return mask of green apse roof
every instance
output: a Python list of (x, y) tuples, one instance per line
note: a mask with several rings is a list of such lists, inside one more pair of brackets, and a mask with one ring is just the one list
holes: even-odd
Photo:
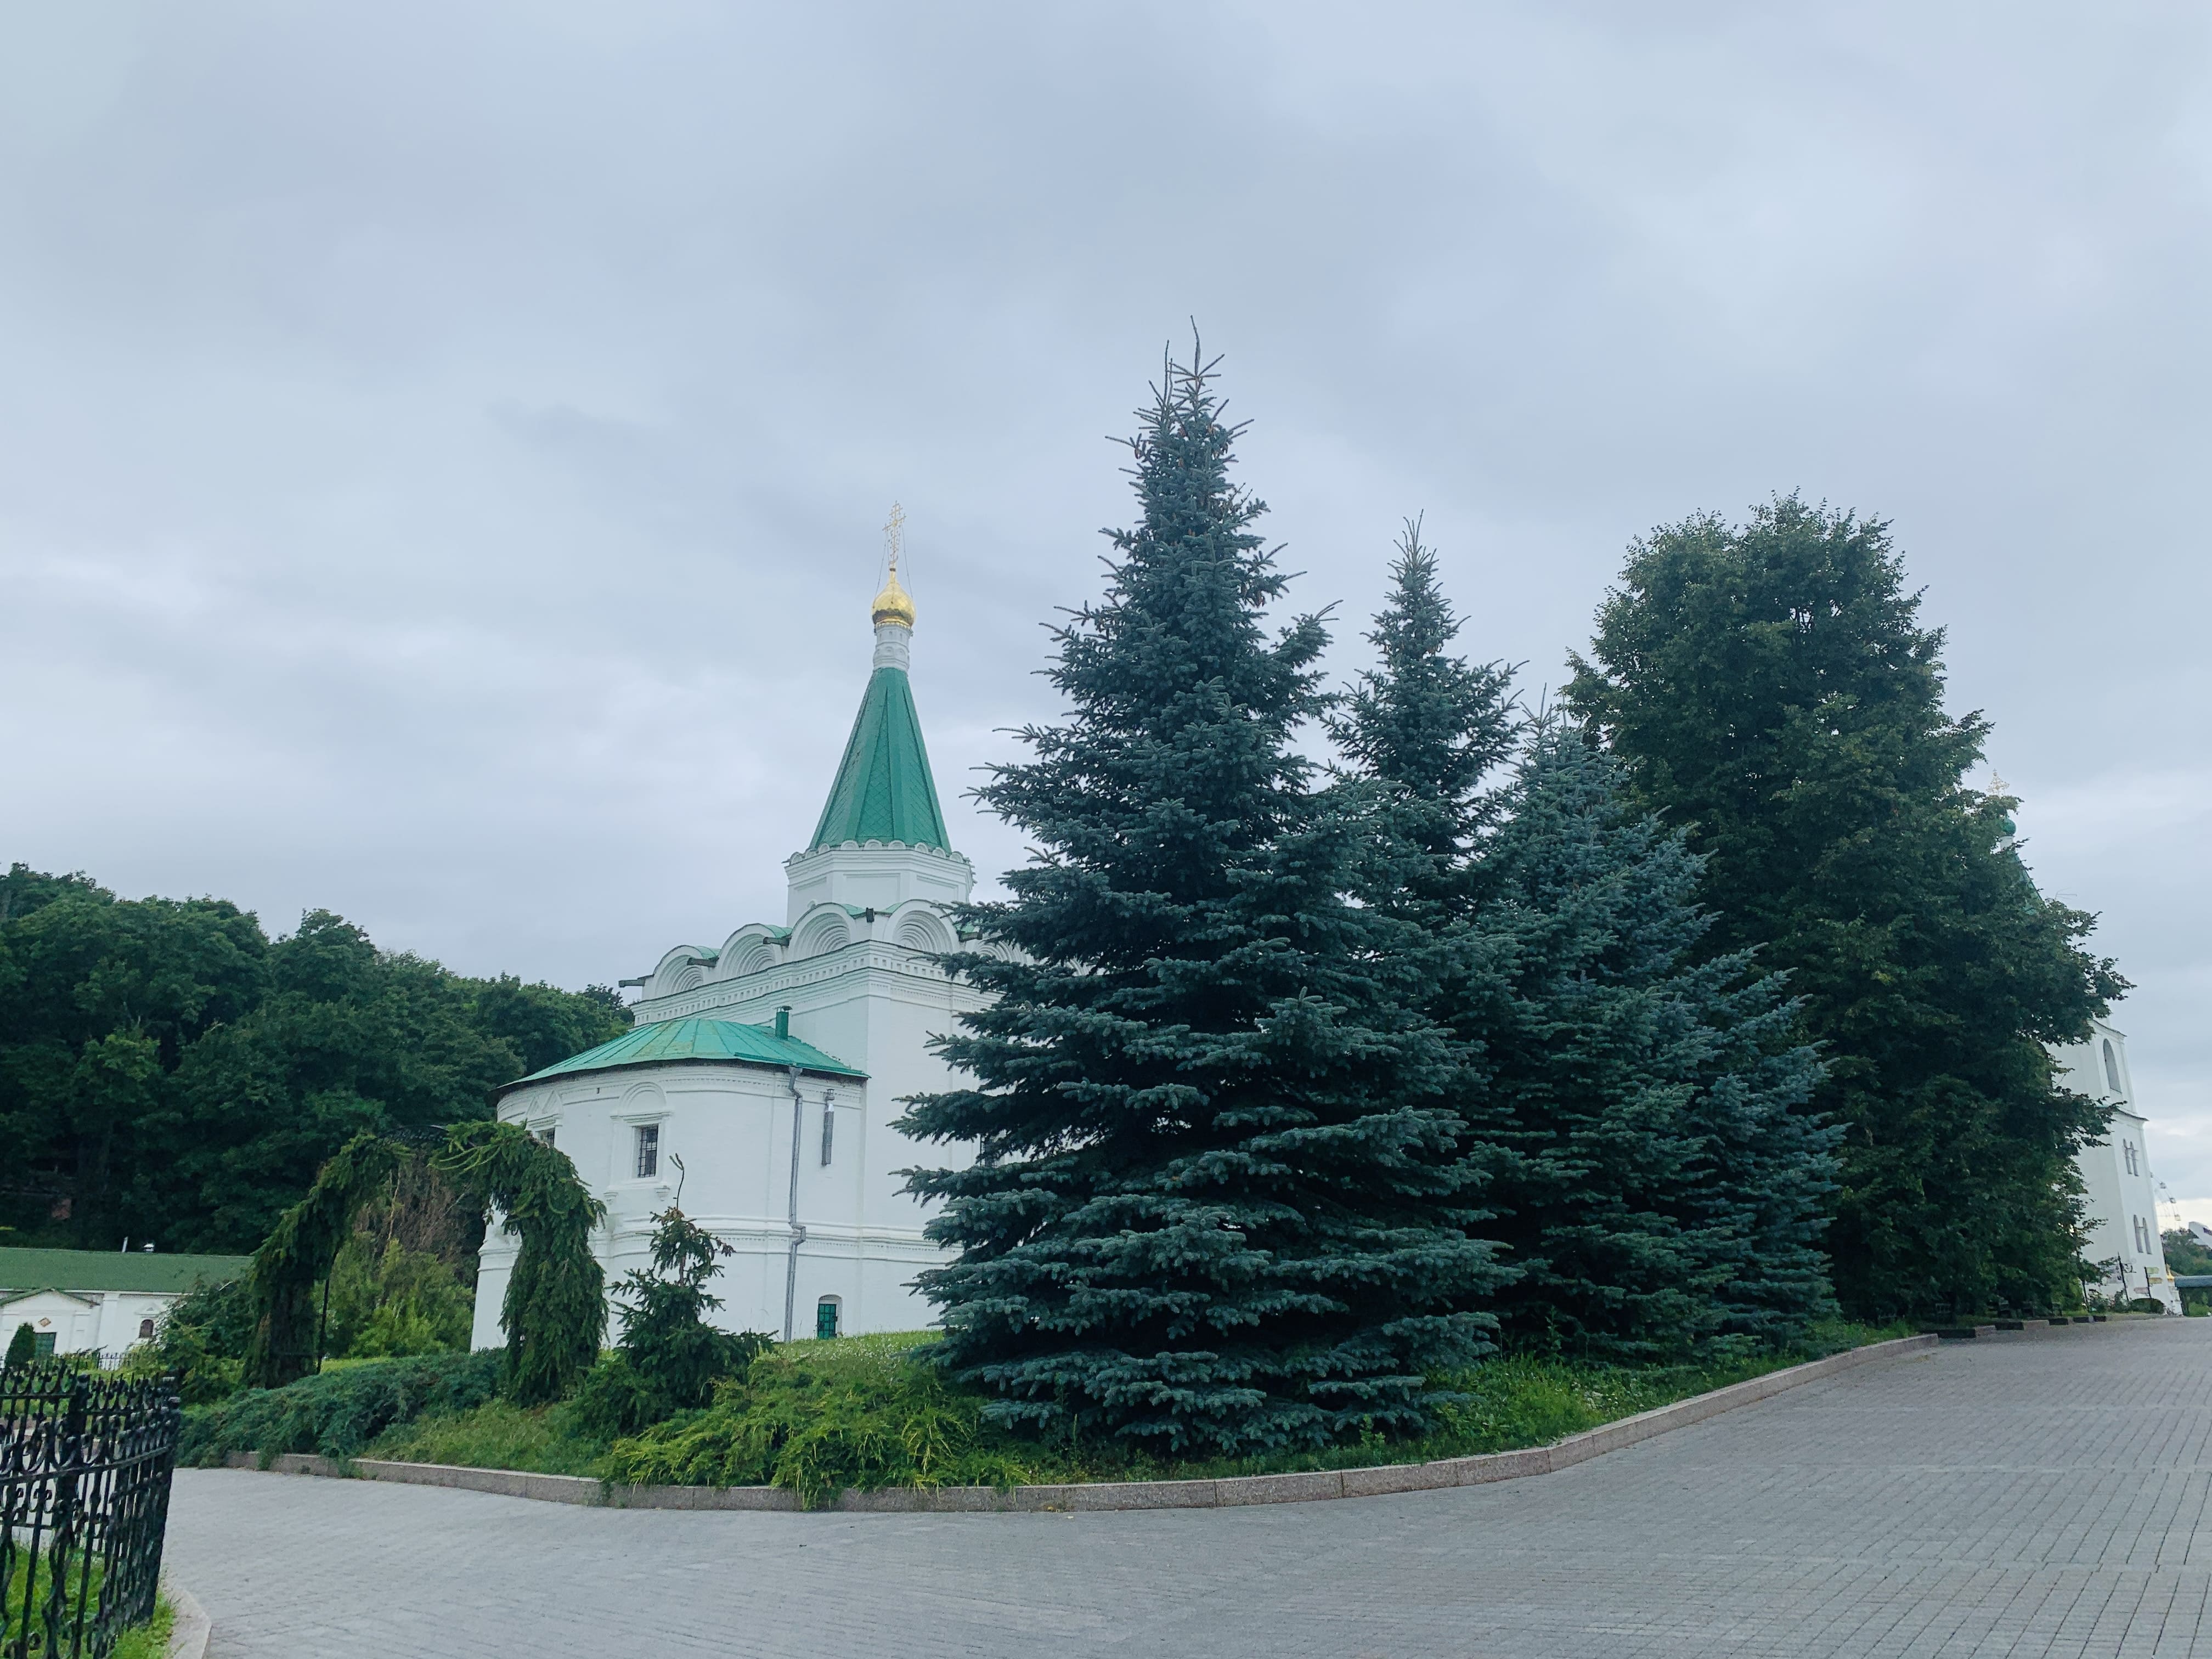
[(544, 1068), (503, 1087), (509, 1088), (562, 1075), (677, 1061), (720, 1061), (798, 1067), (806, 1071), (860, 1079), (867, 1074), (798, 1039), (777, 1036), (770, 1027), (733, 1021), (692, 1017), (643, 1024), (606, 1043)]
[(810, 848), (818, 848), (852, 841), (897, 842), (951, 850), (907, 674), (896, 666), (879, 666), (871, 677), (834, 785)]

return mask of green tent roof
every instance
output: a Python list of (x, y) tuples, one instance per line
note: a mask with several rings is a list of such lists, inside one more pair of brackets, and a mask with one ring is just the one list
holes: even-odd
[(251, 1263), (251, 1256), (76, 1250), (0, 1247), (0, 1296), (50, 1289), (70, 1291), (183, 1293), (198, 1284), (222, 1284), (243, 1277)]
[(776, 1036), (770, 1027), (732, 1021), (693, 1017), (651, 1023), (635, 1028), (612, 1041), (544, 1068), (503, 1087), (511, 1088), (557, 1076), (647, 1065), (686, 1061), (734, 1062), (784, 1067), (795, 1066), (805, 1071), (862, 1079), (866, 1073), (798, 1039)]
[(881, 665), (871, 675), (838, 773), (810, 848), (836, 846), (848, 841), (897, 842), (951, 850), (908, 677), (901, 668)]

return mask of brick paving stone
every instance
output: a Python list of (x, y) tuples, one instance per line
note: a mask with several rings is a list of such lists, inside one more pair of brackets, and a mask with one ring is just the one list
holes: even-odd
[(881, 1516), (586, 1509), (452, 1490), (228, 1471), (180, 1471), (171, 1520), (169, 1563), (215, 1620), (210, 1659), (846, 1656), (975, 1659), (1000, 1656), (1212, 1655), (1343, 1659), (1769, 1659), (2212, 1657), (2212, 1320), (2169, 1320), (2001, 1334), (1847, 1373), (1542, 1478), (1425, 1492), (1202, 1511)]

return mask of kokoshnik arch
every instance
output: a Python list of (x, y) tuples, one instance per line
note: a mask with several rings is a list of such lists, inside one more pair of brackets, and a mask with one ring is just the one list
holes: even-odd
[[(951, 848), (908, 678), (915, 609), (898, 579), (896, 514), (889, 580), (873, 603), (874, 665), (833, 785), (810, 844), (786, 861), (789, 900), (783, 926), (749, 922), (715, 947), (678, 945), (641, 981), (631, 1032), (504, 1087), (497, 1115), (564, 1151), (607, 1213), (594, 1247), (611, 1279), (648, 1264), (651, 1217), (674, 1202), (735, 1249), (711, 1288), (726, 1300), (718, 1323), (793, 1337), (918, 1328), (933, 1312), (908, 1286), (919, 1269), (945, 1259), (921, 1234), (926, 1213), (895, 1171), (958, 1157), (957, 1148), (921, 1148), (891, 1128), (902, 1097), (956, 1086), (956, 1075), (927, 1045), (984, 999), (947, 976), (934, 957), (976, 946), (959, 936), (949, 911), (972, 891), (972, 865)], [(515, 1244), (495, 1228), (483, 1246), (473, 1344), (493, 1347)]]

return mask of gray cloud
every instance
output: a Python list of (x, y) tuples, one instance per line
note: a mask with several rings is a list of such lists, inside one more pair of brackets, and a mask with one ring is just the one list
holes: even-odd
[[(1009, 750), (998, 729), (1047, 710), (1037, 623), (1095, 589), (1098, 527), (1127, 517), (1114, 449), (1163, 346), (1197, 315), (1251, 430), (1243, 453), (1309, 606), (1340, 599), (1347, 668), (1399, 514), (1425, 509), (1477, 649), (1555, 684), (1628, 539), (1654, 523), (1792, 489), (1890, 518), (1950, 641), (1956, 702), (1986, 709), (2045, 885), (2105, 916), (2101, 939), (2141, 988), (2121, 1010), (2175, 1192), (2212, 1196), (2212, 906), (2201, 871), (2212, 805), (2202, 514), (2212, 192), (2212, 50), (2196, 7), (1073, 6), (153, 8), (0, 0), (0, 738), (8, 757), (0, 854), (94, 872), (125, 890), (231, 894), (281, 927), (319, 903), (456, 966), (584, 981), (642, 970), (665, 946), (781, 912), (781, 860), (810, 830), (865, 672), (878, 526), (894, 495), (912, 515), (919, 694), (944, 784)], [(1019, 838), (956, 805), (957, 836), (986, 871), (1018, 860)]]

